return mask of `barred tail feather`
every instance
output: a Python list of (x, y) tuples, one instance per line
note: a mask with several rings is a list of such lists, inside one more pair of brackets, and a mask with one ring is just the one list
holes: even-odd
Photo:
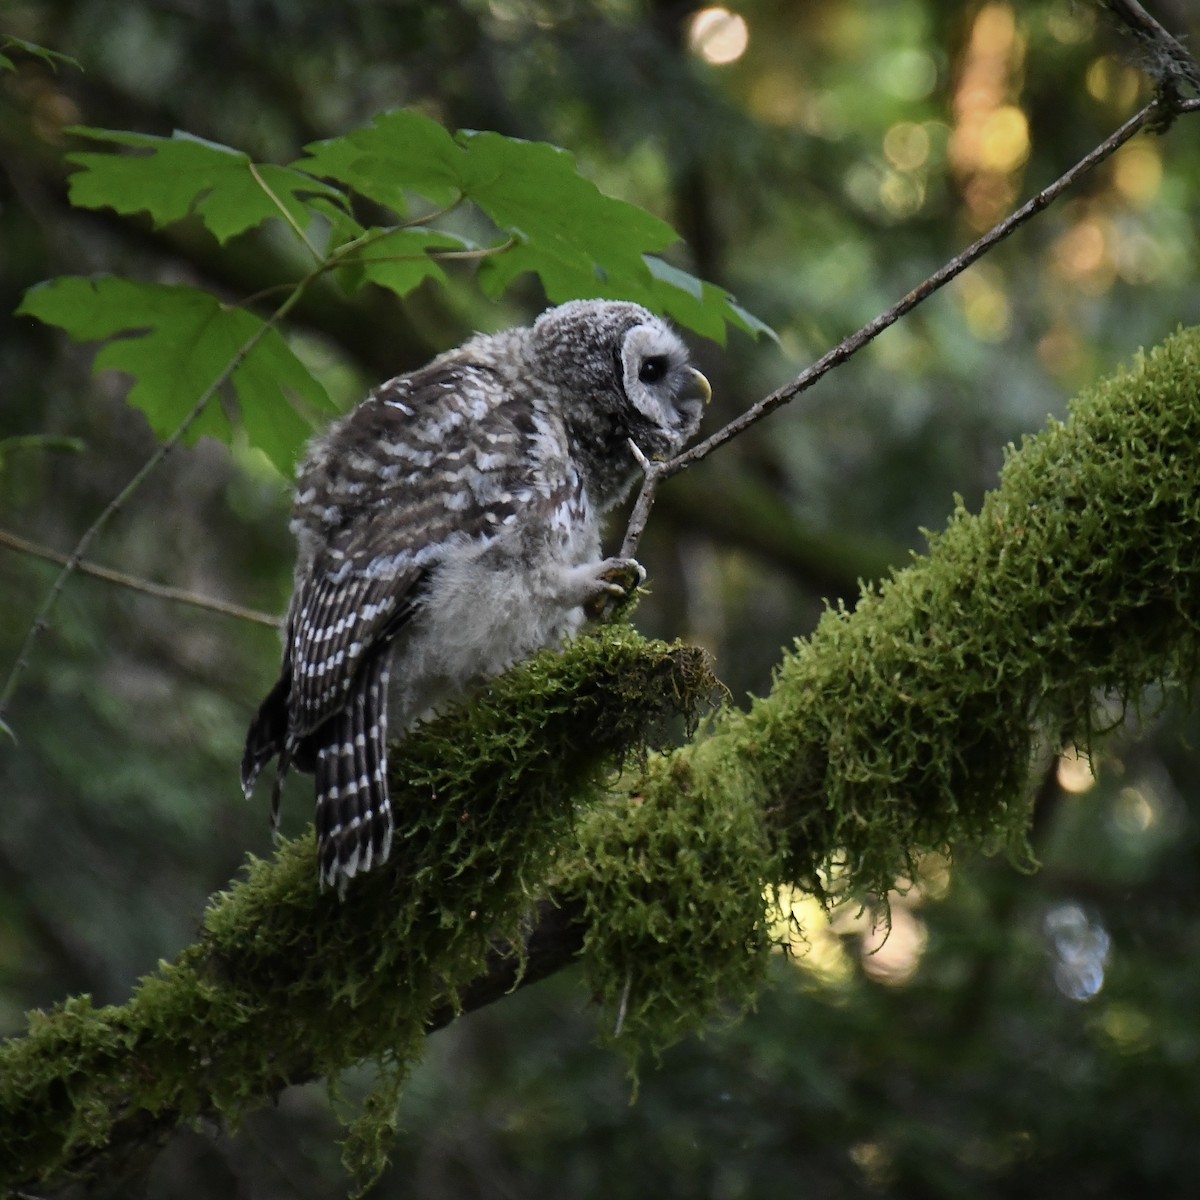
[(389, 655), (379, 655), (379, 669), (369, 682), (366, 734), (365, 775), (368, 779), (375, 799), (372, 808), (370, 832), (376, 863), (383, 863), (389, 858), (394, 828), (387, 778), (386, 743), (388, 707), (387, 701), (390, 672)]
[[(249, 798), (259, 774), (276, 755), (282, 756), (288, 737), (289, 712), (288, 707), (291, 685), (290, 673), (285, 670), (261, 704), (249, 727), (240, 770), (241, 783), (245, 796)], [(286, 773), (287, 764), (281, 761), (280, 772)]]
[(386, 777), (386, 693), (388, 670), (385, 653), (374, 655), (365, 663), (346, 706), (320, 730), (324, 743), (316, 754), (316, 820), (321, 886), (335, 886), (342, 896), (350, 878), (386, 860), (390, 851), (392, 824)]

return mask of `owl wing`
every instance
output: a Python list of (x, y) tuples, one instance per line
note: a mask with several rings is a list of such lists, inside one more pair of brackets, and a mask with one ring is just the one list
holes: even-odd
[(546, 478), (534, 443), (543, 433), (529, 405), (508, 393), (496, 372), (474, 363), (438, 363), (382, 386), (329, 437), (299, 479), (297, 516), (300, 536), (319, 547), (291, 605), (285, 668), (291, 675), (287, 725), (293, 738), (312, 732), (342, 709), (364, 663), (381, 653), (419, 608), (426, 580), (449, 546), (495, 538), (519, 519), (552, 509), (557, 483)]

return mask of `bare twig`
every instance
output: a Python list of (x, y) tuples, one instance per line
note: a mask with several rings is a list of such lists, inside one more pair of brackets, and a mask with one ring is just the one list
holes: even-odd
[(628, 442), (630, 449), (643, 472), (643, 483), (628, 523), (620, 555), (623, 558), (633, 558), (648, 520), (661, 476), (660, 468), (663, 464), (650, 461), (633, 440), (629, 438)]
[(259, 327), (238, 349), (199, 397), (190, 412), (83, 533), (43, 600), (18, 649), (17, 657), (0, 694), (0, 730), (8, 730), (4, 718), (22, 676), (28, 665), (33, 646), (47, 626), (49, 616), (70, 577), (78, 567), (93, 540), (167, 457), (178, 446), (221, 388), (269, 331), (275, 327), (300, 300), (308, 285), (322, 272), (320, 267), (297, 285), (272, 316)]
[[(278, 617), (232, 603), (204, 596), (184, 589), (159, 584), (120, 572), (80, 559), (74, 569), (83, 574), (159, 599), (187, 605), (242, 620), (277, 628), (282, 624)], [(0, 546), (66, 567), (70, 560), (68, 556), (6, 531), (0, 529)]]
[(666, 461), (650, 464), (639, 496), (632, 512), (622, 550), (622, 557), (634, 557), (659, 483), (695, 464), (813, 385), (827, 373), (852, 357), (890, 326), (936, 292), (1049, 205), (1080, 178), (1109, 157), (1140, 130), (1167, 112), (1189, 112), (1200, 108), (1199, 101), (1179, 101), (1171, 103), (1158, 96), (1065, 173), (911, 291), (898, 302), (837, 345), (791, 381), (774, 391), (702, 442)]
[(1160, 87), (1174, 88), (1182, 84), (1200, 92), (1200, 68), (1181, 42), (1172, 35), (1136, 0), (1099, 0), (1101, 7), (1108, 11), (1127, 33), (1140, 43), (1144, 56), (1144, 66), (1155, 78)]

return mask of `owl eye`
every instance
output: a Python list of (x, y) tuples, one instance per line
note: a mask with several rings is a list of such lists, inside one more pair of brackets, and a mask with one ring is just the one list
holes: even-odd
[(657, 382), (666, 375), (668, 368), (668, 358), (664, 355), (657, 355), (646, 358), (642, 363), (639, 369), (638, 377), (641, 382), (649, 384)]

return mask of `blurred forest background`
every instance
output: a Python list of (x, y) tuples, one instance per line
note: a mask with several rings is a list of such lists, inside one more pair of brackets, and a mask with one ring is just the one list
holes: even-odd
[[(123, 380), (89, 375), (90, 352), (12, 312), (26, 287), (53, 274), (107, 271), (249, 295), (288, 271), (268, 231), (218, 247), (197, 225), (165, 231), (66, 206), (64, 160), (73, 123), (166, 135), (177, 127), (279, 163), (392, 107), (414, 107), (450, 125), (551, 141), (570, 149), (601, 188), (661, 214), (685, 237), (675, 262), (728, 288), (780, 333), (779, 347), (735, 334), (727, 347), (696, 346), (715, 391), (713, 429), (885, 307), (1090, 149), (1148, 98), (1150, 86), (1096, 4), (1058, 0), (948, 4), (930, 0), (743, 0), (733, 12), (664, 0), (356, 0), (63, 0), (0, 6), (0, 29), (77, 58), (57, 69), (10, 49), (17, 68), (0, 76), (0, 430), (0, 527), (65, 551), (154, 449), (144, 418), (123, 405)], [(644, 1065), (636, 1104), (623, 1060), (597, 1046), (588, 995), (568, 971), (437, 1033), (408, 1088), (384, 1197), (763, 1197), (940, 1197), (1194, 1195), (1200, 1173), (1200, 788), (1195, 714), (1150, 700), (1143, 725), (1109, 739), (1094, 763), (1061, 759), (1039, 792), (1032, 841), (1042, 869), (1029, 876), (995, 859), (930, 860), (894, 904), (890, 939), (855, 904), (827, 915), (810, 899), (794, 897), (807, 937), (779, 961), (757, 1011)], [(664, 489), (641, 551), (654, 590), (636, 614), (643, 630), (708, 646), (734, 698), (765, 688), (781, 647), (811, 629), (824, 599), (853, 602), (859, 581), (901, 564), (963, 495), (971, 508), (995, 479), (1005, 444), (1063, 411), (1072, 393), (1199, 315), (1200, 126), (1185, 116), (1165, 137), (1138, 136), (1072, 194), (799, 401)], [(191, 941), (206, 897), (270, 847), (265, 805), (242, 800), (236, 774), (245, 725), (278, 664), (274, 631), (76, 576), (40, 644), (9, 717), (20, 741), (0, 747), (0, 1034), (21, 1031), (24, 1010), (82, 991), (119, 1003), (138, 977)], [(174, 455), (100, 540), (91, 557), (132, 574), (279, 613), (290, 588), (287, 484), (256, 454), (206, 444)], [(499, 306), (483, 300), (465, 271), (452, 289), (344, 302), (320, 292), (303, 308), (297, 341), (343, 404), (476, 330), (525, 321), (543, 305), (532, 284)], [(292, 1090), (237, 1132), (181, 1132), (151, 1166), (150, 1196), (332, 1197), (346, 1194), (336, 1146), (338, 1101), (319, 1085)], [(6, 672), (55, 568), (0, 549), (0, 666)], [(1176, 35), (1200, 35), (1193, 0), (1157, 0), (1152, 11)], [(285, 814), (289, 831), (303, 830), (312, 798), (301, 780)]]

